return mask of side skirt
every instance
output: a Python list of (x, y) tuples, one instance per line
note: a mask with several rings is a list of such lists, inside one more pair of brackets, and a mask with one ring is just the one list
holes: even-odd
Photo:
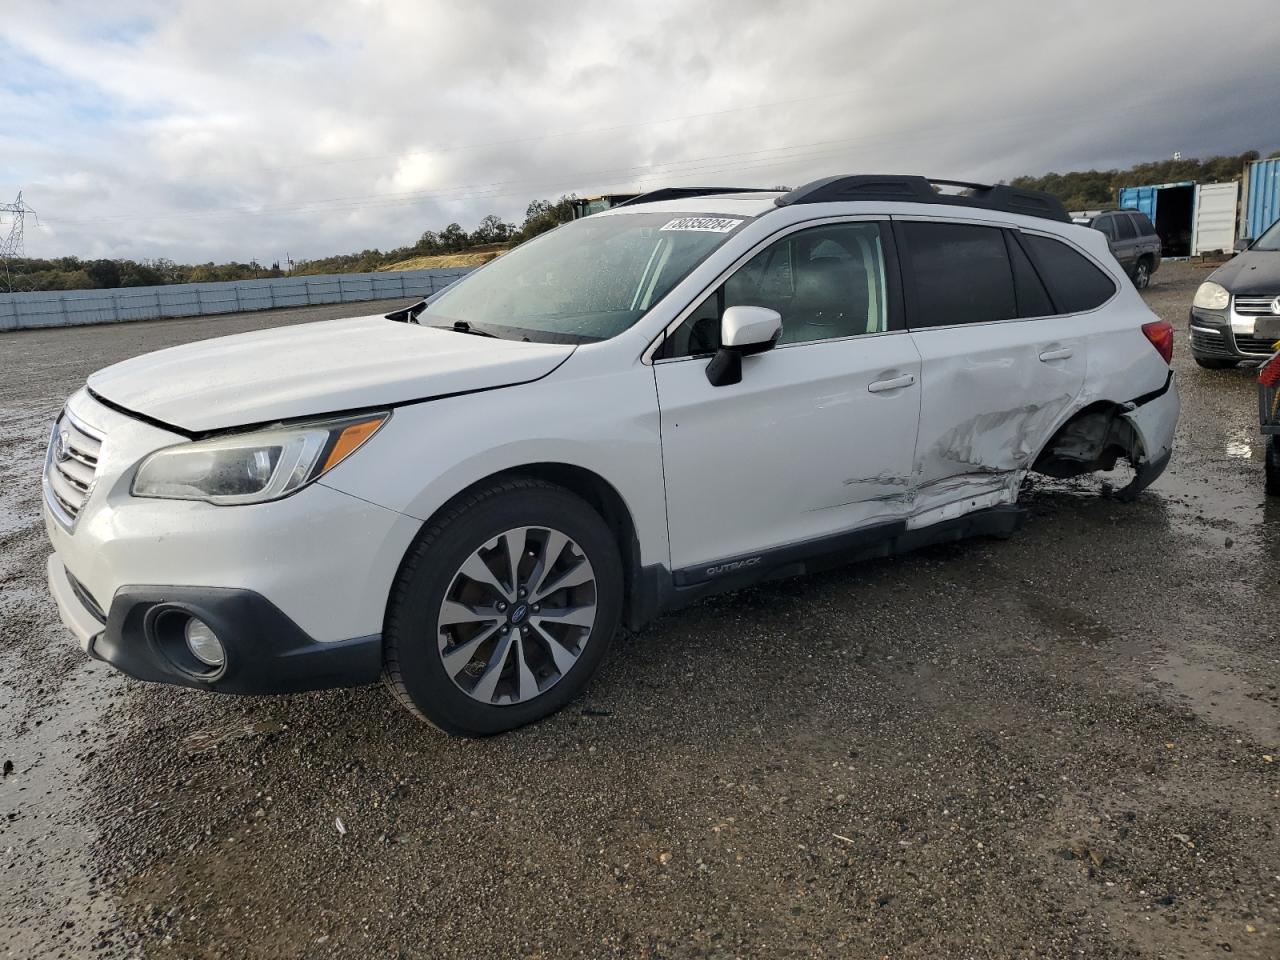
[(1026, 511), (1015, 505), (1001, 504), (918, 529), (908, 529), (904, 520), (879, 524), (859, 530), (775, 548), (763, 552), (681, 569), (671, 573), (657, 565), (639, 571), (629, 627), (635, 629), (664, 612), (681, 608), (705, 597), (740, 589), (766, 581), (814, 573), (865, 560), (907, 553), (927, 546), (981, 536), (1008, 538), (1021, 527)]

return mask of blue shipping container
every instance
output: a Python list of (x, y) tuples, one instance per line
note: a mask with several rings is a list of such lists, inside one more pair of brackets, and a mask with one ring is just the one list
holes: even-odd
[(1136, 209), (1144, 213), (1154, 225), (1156, 218), (1157, 192), (1158, 188), (1153, 186), (1121, 188), (1119, 194), (1119, 207), (1129, 209)]
[(1251, 162), (1248, 171), (1245, 225), (1244, 236), (1254, 240), (1271, 225), (1280, 219), (1280, 158)]

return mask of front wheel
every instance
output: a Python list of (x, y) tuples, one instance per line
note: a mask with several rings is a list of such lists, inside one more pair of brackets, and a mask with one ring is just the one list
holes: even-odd
[(603, 519), (583, 499), (564, 489), (535, 479), (515, 478), (494, 483), (464, 496), (429, 523), (407, 555), (392, 592), (384, 632), (384, 680), (395, 697), (415, 715), (454, 735), (475, 736), (494, 734), (527, 724), (558, 710), (583, 689), (603, 659), (619, 622), (623, 589), (622, 567), (615, 541)]
[(1268, 442), (1265, 465), (1265, 491), (1268, 496), (1280, 496), (1280, 435), (1272, 435)]

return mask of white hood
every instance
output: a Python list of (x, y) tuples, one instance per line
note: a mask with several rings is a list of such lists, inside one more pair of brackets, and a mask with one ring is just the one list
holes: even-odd
[(573, 345), (516, 342), (423, 327), (375, 316), (289, 326), (192, 343), (147, 354), (110, 366), (90, 376), (88, 386), (98, 396), (126, 410), (189, 431), (196, 432), (401, 403), (527, 382), (546, 376), (573, 352)]

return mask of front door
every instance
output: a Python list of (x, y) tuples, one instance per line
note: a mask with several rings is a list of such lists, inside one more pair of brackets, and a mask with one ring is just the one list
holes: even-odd
[[(654, 366), (660, 409), (672, 566), (676, 573), (715, 563), (747, 562), (771, 548), (795, 545), (885, 521), (901, 520), (908, 510), (912, 461), (920, 408), (920, 358), (897, 318), (901, 316), (889, 225), (866, 220), (831, 223), (794, 231), (755, 254), (696, 307), (665, 344)], [(778, 345), (768, 352), (744, 358), (741, 383), (717, 387), (708, 383), (704, 370), (719, 341), (719, 319), (726, 307), (738, 304), (770, 307), (783, 315), (783, 332)]]

